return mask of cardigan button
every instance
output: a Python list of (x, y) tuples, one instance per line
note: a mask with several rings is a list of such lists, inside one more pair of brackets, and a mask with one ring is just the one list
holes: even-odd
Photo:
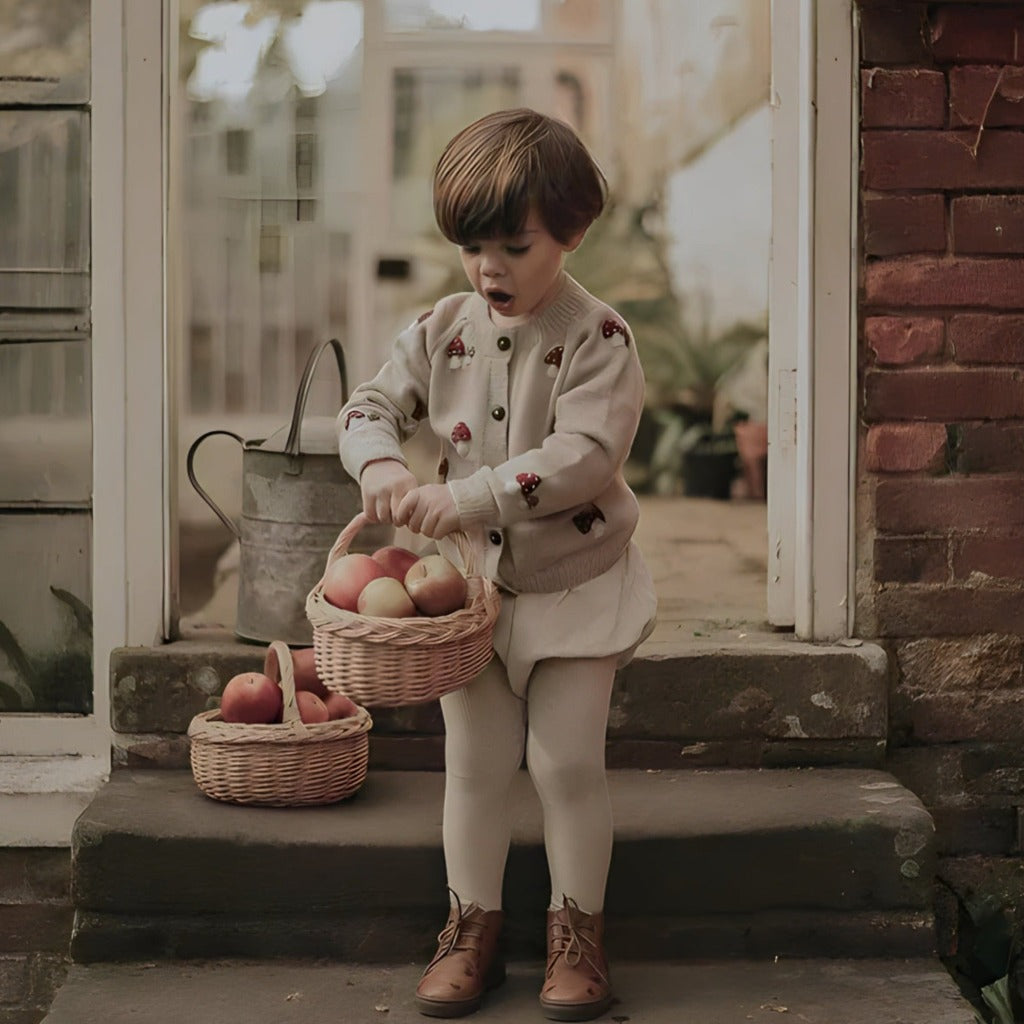
[(497, 406), (491, 410), (491, 415), (494, 420), (499, 421), (504, 420), (506, 413), (504, 408), (500, 406)]
[(497, 346), (500, 351), (507, 351), (511, 346), (511, 339), (506, 336), (502, 336), (497, 339)]
[(502, 537), (500, 532), (496, 530), (492, 530), (489, 534), (489, 539), (493, 545), (500, 545), (502, 541)]

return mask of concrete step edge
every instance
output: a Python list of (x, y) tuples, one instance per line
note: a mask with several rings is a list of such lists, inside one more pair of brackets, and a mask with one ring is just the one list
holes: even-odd
[[(441, 902), (430, 908), (337, 914), (251, 914), (183, 915), (76, 913), (70, 948), (74, 960), (85, 963), (236, 957), (275, 960), (283, 958), (327, 959), (340, 962), (422, 962), (431, 957), (446, 912)], [(837, 957), (932, 956), (936, 950), (936, 921), (929, 910), (840, 911), (803, 909), (695, 915), (632, 914), (627, 911), (609, 911), (608, 949), (614, 957), (637, 962), (713, 957)], [(544, 907), (507, 903), (504, 946), (510, 957), (533, 958), (544, 956)]]
[[(633, 1024), (677, 1024), (682, 1018), (708, 1024), (765, 1023), (793, 1019), (809, 1024), (976, 1024), (973, 1012), (941, 965), (932, 959), (803, 960), (740, 960), (678, 963), (612, 964), (616, 1000), (606, 1019), (627, 1019)], [(178, 1024), (182, 1019), (232, 1024), (362, 1024), (385, 1019), (391, 1024), (422, 1024), (411, 997), (423, 966), (416, 964), (396, 966), (248, 962), (174, 963), (152, 965), (73, 966), (43, 1024)], [(488, 996), (481, 1018), (495, 1024), (515, 1024), (541, 1018), (537, 1001), (542, 975), (541, 962), (512, 962), (506, 983)]]
[[(209, 800), (199, 792), (188, 772), (117, 772), (76, 823), (72, 851), (74, 900), (78, 909), (100, 913), (247, 913), (254, 905), (267, 914), (284, 914), (308, 902), (311, 890), (322, 910), (343, 915), (388, 908), (435, 907), (444, 894), (441, 819), (444, 779), (437, 773), (374, 772), (353, 800), (331, 807), (280, 809), (241, 807)], [(609, 773), (616, 837), (609, 881), (609, 907), (633, 906), (645, 913), (717, 913), (809, 908), (845, 911), (931, 908), (935, 855), (933, 822), (920, 801), (885, 772), (847, 769), (661, 772), (614, 771)], [(507, 872), (509, 892), (517, 898), (545, 900), (548, 883), (539, 804), (525, 771), (517, 778), (511, 810), (513, 837)]]

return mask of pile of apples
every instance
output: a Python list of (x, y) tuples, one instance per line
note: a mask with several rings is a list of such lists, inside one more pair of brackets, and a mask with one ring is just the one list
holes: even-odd
[(323, 585), (323, 598), (338, 608), (368, 616), (399, 618), (421, 615), (436, 616), (449, 614), (465, 607), (467, 595), (467, 581), (458, 568), (443, 555), (433, 554), (421, 556), (401, 546), (389, 545), (370, 554), (350, 553), (339, 556), (326, 570)]
[[(283, 696), (280, 685), (264, 672), (249, 671), (235, 675), (226, 683), (221, 699), (221, 717), (226, 723), (273, 724), (282, 722)], [(315, 724), (350, 717), (358, 713), (358, 706), (346, 695), (328, 690), (317, 675), (313, 648), (291, 649), (296, 695), (296, 704), (303, 724)]]

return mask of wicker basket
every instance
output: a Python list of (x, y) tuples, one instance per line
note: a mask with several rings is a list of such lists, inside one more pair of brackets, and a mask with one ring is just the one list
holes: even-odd
[(366, 779), (369, 750), (368, 734), (373, 724), (369, 713), (361, 706), (357, 715), (324, 723), (304, 724), (300, 719), (295, 700), (294, 678), (290, 650), (282, 641), (270, 644), (265, 664), (266, 673), (279, 681), (285, 698), (281, 724), (245, 724), (224, 722), (219, 709), (196, 714), (189, 726), (191, 768), (198, 787), (206, 796), (229, 803), (282, 807), (330, 804), (354, 795)]
[[(467, 601), (465, 607), (447, 615), (394, 618), (364, 616), (332, 606), (323, 595), (324, 576), (309, 592), (305, 609), (312, 626), (316, 664), (319, 677), (329, 689), (342, 692), (358, 703), (373, 707), (402, 707), (430, 702), (472, 681), (489, 662), (493, 654), (493, 632), (501, 601), (495, 584), (477, 574), (473, 547), (463, 532), (452, 534), (467, 570)], [(329, 554), (325, 569), (345, 553), (356, 534), (367, 521), (361, 512), (343, 529)]]

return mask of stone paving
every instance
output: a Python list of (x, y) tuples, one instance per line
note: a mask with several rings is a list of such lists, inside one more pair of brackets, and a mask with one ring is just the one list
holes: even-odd
[[(636, 539), (650, 566), (659, 596), (659, 622), (652, 641), (677, 640), (714, 633), (722, 639), (735, 639), (766, 630), (767, 533), (765, 503), (756, 501), (640, 496), (641, 516)], [(209, 590), (212, 561), (226, 545), (223, 527), (193, 532), (191, 544), (196, 554), (192, 572), (182, 572), (183, 627), (232, 627), (237, 598), (237, 564), (230, 548), (221, 556), (211, 596), (199, 607)], [(406, 531), (399, 531), (395, 542), (415, 547), (416, 540)]]
[(692, 636), (713, 633), (724, 639), (742, 639), (744, 635), (766, 631), (767, 534), (766, 529), (766, 505), (762, 502), (670, 497), (641, 497), (641, 520), (635, 537), (651, 569), (659, 597), (659, 624), (650, 640), (684, 640)]

